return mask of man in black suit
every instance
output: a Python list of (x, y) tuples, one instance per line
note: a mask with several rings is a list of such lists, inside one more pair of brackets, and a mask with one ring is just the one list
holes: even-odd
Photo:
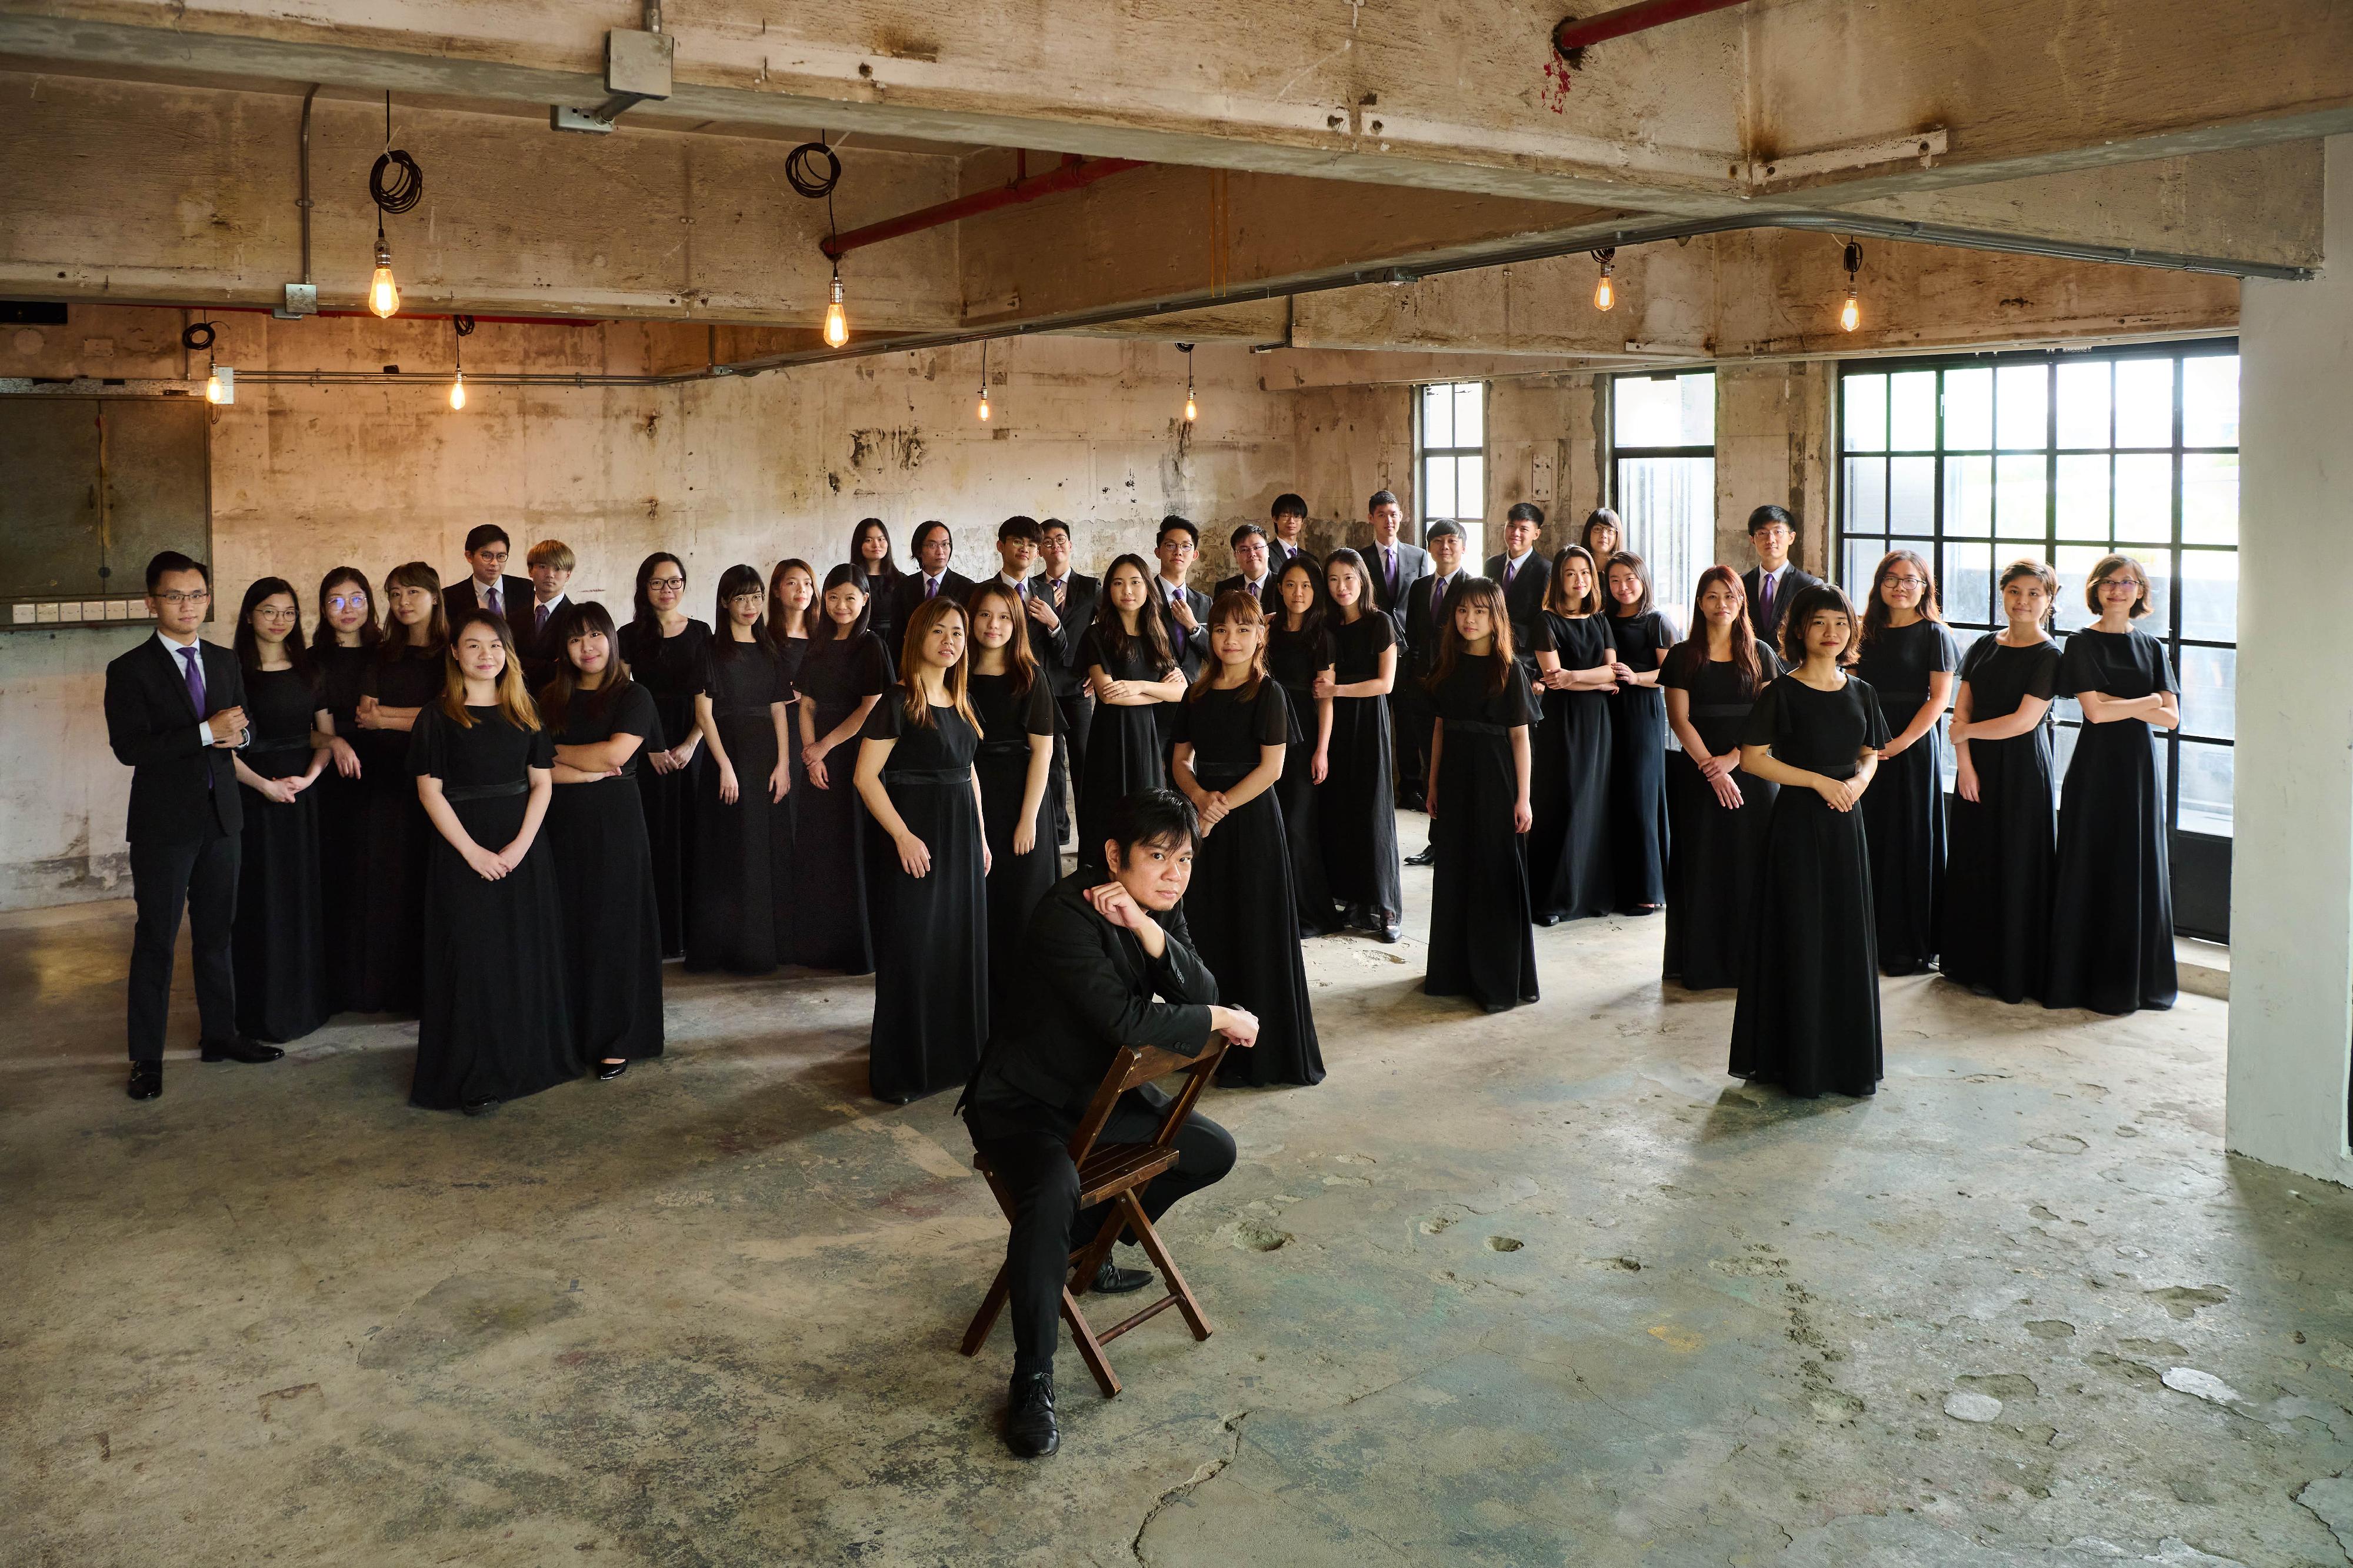
[(1357, 548), (1371, 576), (1375, 605), (1389, 616), (1400, 637), (1404, 632), (1404, 598), (1412, 584), (1430, 573), (1430, 556), (1421, 548), (1399, 540), (1402, 510), (1394, 493), (1384, 489), (1374, 493), (1366, 505), (1371, 539)]
[[(1425, 525), (1425, 540), (1432, 565), (1430, 573), (1413, 583), (1405, 598), (1405, 675), (1398, 684), (1398, 742), (1400, 792), (1417, 810), (1424, 796), (1436, 711), (1435, 703), (1424, 682), (1435, 668), (1438, 643), (1451, 609), (1454, 590), (1469, 577), (1461, 563), (1467, 540), (1458, 523), (1439, 519)], [(1429, 848), (1406, 859), (1412, 865), (1431, 864)]]
[[(913, 542), (920, 570), (900, 577), (892, 623), (902, 633), (912, 621), (916, 607), (931, 597), (944, 595), (959, 605), (965, 604), (975, 584), (972, 579), (949, 568), (954, 547), (951, 531), (944, 522), (930, 520), (917, 529)], [(900, 658), (901, 649), (891, 649), (894, 661)]]
[[(1165, 516), (1158, 534), (1155, 552), (1161, 567), (1152, 584), (1172, 655), (1176, 656), (1178, 670), (1188, 685), (1198, 677), (1208, 657), (1209, 599), (1186, 584), (1187, 574), (1198, 554), (1198, 526), (1180, 515)], [(1173, 754), (1176, 704), (1162, 703), (1155, 709), (1166, 770)]]
[(533, 602), (533, 584), (531, 579), (503, 574), (512, 550), (509, 536), (499, 525), (487, 523), (475, 526), (465, 537), (465, 555), (471, 575), (444, 592), (445, 613), (453, 623), (459, 615), (480, 607), (488, 609), (512, 621)]
[(1487, 560), (1485, 574), (1503, 589), (1516, 658), (1533, 684), (1537, 676), (1531, 643), (1535, 625), (1547, 599), (1552, 564), (1536, 549), (1545, 521), (1542, 510), (1531, 503), (1520, 501), (1508, 510), (1504, 529), (1505, 552)]
[(1075, 826), (1071, 801), (1077, 777), (1083, 772), (1094, 703), (1077, 659), (1082, 639), (1094, 617), (1101, 589), (1100, 581), (1074, 572), (1069, 523), (1050, 517), (1039, 524), (1041, 570), (1026, 602), (1033, 649), (1048, 677), (1060, 715), (1052, 789), (1059, 846)]
[(1822, 581), (1804, 572), (1789, 558), (1799, 533), (1794, 518), (1783, 506), (1768, 504), (1757, 507), (1747, 521), (1747, 532), (1761, 564), (1742, 574), (1757, 636), (1778, 652), (1780, 647), (1780, 629), (1788, 606), (1801, 591)]
[(554, 674), (565, 652), (553, 639), (558, 617), (567, 603), (566, 588), (577, 563), (574, 552), (561, 541), (551, 539), (536, 542), (526, 552), (532, 598), (508, 615), (518, 659), (523, 669), (527, 689), (535, 695)]
[(232, 652), (201, 640), (198, 634), (211, 597), (207, 568), (176, 551), (153, 556), (146, 570), (147, 607), (156, 619), (156, 634), (108, 664), (103, 702), (111, 748), (120, 762), (134, 768), (126, 833), (137, 913), (127, 997), (131, 1099), (152, 1100), (162, 1092), (162, 1060), (176, 940), (184, 905), (190, 918), (202, 1059), (265, 1062), (281, 1058), (282, 1050), (237, 1036), (230, 938), (239, 868), (242, 810), (232, 754), (249, 739), (239, 662)]
[[(1021, 956), (1024, 984), (1009, 988), (1011, 1016), (994, 1019), (988, 1044), (959, 1105), (974, 1140), (1014, 1205), (1007, 1261), (1016, 1356), (1003, 1431), (1007, 1445), (1019, 1457), (1042, 1457), (1060, 1447), (1051, 1378), (1060, 1303), (1073, 1244), (1092, 1237), (1105, 1217), (1103, 1209), (1080, 1211), (1077, 1175), (1067, 1147), (1119, 1050), (1150, 1046), (1193, 1057), (1218, 1033), (1240, 1048), (1255, 1044), (1259, 1020), (1246, 1010), (1217, 1005), (1217, 982), (1194, 952), (1180, 903), (1189, 880), (1198, 829), (1192, 806), (1173, 791), (1155, 790), (1130, 795), (1113, 808), (1102, 850), (1109, 871), (1104, 881), (1082, 873), (1060, 880), (1031, 915)], [(1231, 1134), (1196, 1110), (1176, 1135), (1176, 1163), (1139, 1194), (1145, 1210), (1155, 1222), (1176, 1201), (1223, 1178), (1235, 1161)], [(1170, 1100), (1146, 1085), (1124, 1095), (1099, 1136), (1105, 1142), (1150, 1142)], [(1090, 1289), (1111, 1294), (1142, 1288), (1152, 1276), (1105, 1262)]]
[(1286, 492), (1276, 498), (1270, 510), (1273, 535), (1270, 542), (1270, 567), (1279, 574), (1293, 557), (1309, 554), (1303, 538), (1308, 517), (1306, 502), (1297, 493)]
[(1218, 583), (1213, 599), (1236, 589), (1247, 591), (1263, 612), (1271, 617), (1282, 609), (1276, 590), (1276, 575), (1270, 566), (1270, 545), (1264, 531), (1258, 524), (1246, 522), (1234, 529), (1229, 542), (1239, 572)]

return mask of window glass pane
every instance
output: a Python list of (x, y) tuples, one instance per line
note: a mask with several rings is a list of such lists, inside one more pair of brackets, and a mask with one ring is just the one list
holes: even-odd
[[(2170, 637), (2173, 580), (2172, 553), (2169, 550), (2133, 547), (2123, 551), (2142, 563), (2148, 579), (2151, 613), (2137, 622), (2137, 628), (2161, 640)], [(2168, 658), (2174, 658), (2168, 647)]]
[(1660, 379), (1646, 377), (1618, 377), (1612, 383), (1616, 422), (1615, 444), (1621, 448), (1712, 445), (1714, 437), (1714, 374), (1703, 373)]
[(1428, 457), (1424, 462), (1424, 479), (1425, 513), (1431, 518), (1453, 517), (1456, 493), (1455, 468), (1456, 459), (1451, 457)]
[(2124, 359), (2116, 364), (2116, 445), (2120, 447), (2169, 447), (2173, 440), (2173, 359)]
[(1454, 437), (1449, 444), (1457, 447), (1476, 447), (1483, 445), (1483, 426), (1482, 409), (1484, 384), (1476, 382), (1455, 384), (1453, 390)]
[(2183, 362), (2184, 445), (2191, 447), (2237, 447), (2239, 443), (2239, 357), (2235, 355), (2198, 355)]
[(1999, 444), (2001, 448), (2042, 449), (2048, 442), (2048, 388), (2050, 371), (2043, 365), (2032, 364), (2001, 367), (1997, 374), (1996, 414)]
[(1936, 435), (1936, 372), (1925, 371), (1897, 374), (1890, 378), (1889, 398), (1890, 404), (1891, 450), (1934, 451)]
[(1956, 623), (1986, 626), (2001, 624), (1994, 602), (1992, 545), (1982, 542), (1947, 542), (1939, 584), (1947, 618)]
[(2107, 552), (2103, 547), (2085, 545), (2061, 545), (2052, 563), (2061, 580), (2057, 605), (2057, 626), (2063, 631), (2080, 630), (2094, 618), (2087, 605), (2084, 591), (2090, 570)]
[(1890, 460), (1889, 531), (1926, 535), (1934, 531), (1935, 475), (1936, 460), (1933, 457), (1895, 458)]
[(1849, 458), (1844, 462), (1845, 531), (1883, 534), (1886, 525), (1886, 459), (1876, 458)]
[(1708, 458), (1626, 458), (1618, 462), (1620, 514), (1626, 525), (1626, 547), (1642, 556), (1652, 576), (1654, 600), (1680, 626), (1687, 611), (1697, 574), (1714, 562), (1715, 462)]
[(1843, 547), (1843, 562), (1840, 584), (1859, 606), (1865, 601), (1872, 574), (1876, 563), (1884, 551), (1884, 541), (1865, 538), (1845, 540)]
[(1988, 457), (1948, 458), (1945, 464), (1945, 530), (1948, 536), (1984, 538), (1992, 534), (1993, 495), (1992, 470), (1993, 459)]
[(2234, 752), (2231, 747), (2184, 742), (2179, 744), (2180, 772), (2179, 827), (2184, 831), (2227, 837), (2232, 833), (2232, 784)]
[(2116, 538), (2123, 542), (2169, 543), (2171, 538), (2172, 459), (2168, 454), (2128, 454), (2116, 457)]
[(1984, 450), (1991, 447), (1992, 416), (1992, 373), (1990, 369), (1963, 369), (1945, 372), (1944, 393), (1945, 444), (1947, 450)]
[(2111, 458), (2105, 453), (2097, 455), (2067, 455), (2057, 458), (2057, 523), (2059, 537), (2104, 541), (2110, 537), (2109, 488)]
[(2105, 362), (2061, 363), (2057, 371), (2057, 407), (2058, 445), (2063, 448), (2106, 447), (2109, 444), (2111, 363)]
[(2185, 646), (2180, 649), (2178, 674), (2180, 694), (2183, 734), (2226, 739), (2234, 738), (2234, 712), (2235, 650)]
[(2221, 641), (2235, 641), (2239, 564), (2235, 550), (2185, 550), (2182, 553), (2182, 575), (2179, 586), (2182, 603), (2182, 637)]
[(1997, 481), (1997, 531), (2001, 538), (2042, 541), (2048, 536), (2048, 480), (2044, 457), (2037, 455), (1999, 457)]
[(2239, 505), (2239, 458), (2237, 454), (2190, 453), (2183, 457), (2182, 528), (2185, 542), (2236, 545), (2238, 542)]
[(1841, 422), (1844, 449), (1851, 452), (1885, 450), (1887, 378), (1884, 374), (1855, 374), (1843, 377), (1844, 409)]
[(1451, 514), (1457, 518), (1482, 518), (1484, 514), (1483, 457), (1467, 454), (1457, 458), (1457, 510)]
[(1424, 386), (1422, 400), (1422, 441), (1425, 447), (1447, 447), (1455, 445), (1453, 438), (1452, 401), (1448, 385)]

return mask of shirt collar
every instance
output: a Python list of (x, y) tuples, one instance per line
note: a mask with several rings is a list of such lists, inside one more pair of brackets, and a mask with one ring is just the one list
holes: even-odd
[(1527, 561), (1534, 553), (1533, 547), (1529, 551), (1517, 555), (1513, 555), (1506, 552), (1506, 558), (1508, 564), (1514, 567)]
[(186, 644), (176, 643), (158, 626), (155, 631), (155, 637), (175, 658), (182, 652), (201, 647), (201, 633)]
[[(554, 597), (544, 602), (543, 607), (551, 614), (566, 600), (567, 593), (560, 590)], [(534, 594), (534, 605), (540, 605)]]

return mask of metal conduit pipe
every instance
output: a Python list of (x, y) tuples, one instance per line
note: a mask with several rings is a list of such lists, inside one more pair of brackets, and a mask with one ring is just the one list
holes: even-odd
[(1554, 47), (1561, 56), (1569, 57), (1572, 50), (1744, 4), (1746, 0), (1641, 0), (1637, 3), (1585, 18), (1563, 17), (1552, 33)]
[(821, 239), (818, 247), (830, 260), (837, 260), (851, 250), (968, 217), (1084, 187), (1124, 172), (1152, 165), (1139, 161), (1116, 158), (1084, 159), (1067, 154), (1059, 167), (1043, 174), (1018, 178), (1002, 187), (951, 200)]

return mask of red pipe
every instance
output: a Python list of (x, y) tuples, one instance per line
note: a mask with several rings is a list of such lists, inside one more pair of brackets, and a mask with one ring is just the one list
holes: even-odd
[(1745, 0), (1641, 0), (1635, 4), (1584, 18), (1567, 17), (1557, 24), (1552, 36), (1555, 49), (1566, 57), (1571, 50), (1743, 4)]
[[(605, 319), (575, 317), (475, 315), (470, 318), (479, 323), (514, 324), (554, 324), (579, 327), (606, 324)], [(276, 308), (264, 306), (206, 304), (158, 307), (185, 309), (200, 314), (224, 312), (276, 314)], [(373, 310), (332, 309), (305, 313), (323, 318), (375, 318)], [(398, 321), (444, 321), (451, 319), (451, 313), (420, 313), (403, 310), (388, 320)]]
[(850, 250), (972, 216), (1087, 186), (1129, 170), (1151, 166), (1144, 162), (1116, 158), (1085, 160), (1067, 155), (1060, 166), (1046, 174), (1015, 181), (1004, 186), (923, 208), (820, 240), (821, 252), (835, 261)]

